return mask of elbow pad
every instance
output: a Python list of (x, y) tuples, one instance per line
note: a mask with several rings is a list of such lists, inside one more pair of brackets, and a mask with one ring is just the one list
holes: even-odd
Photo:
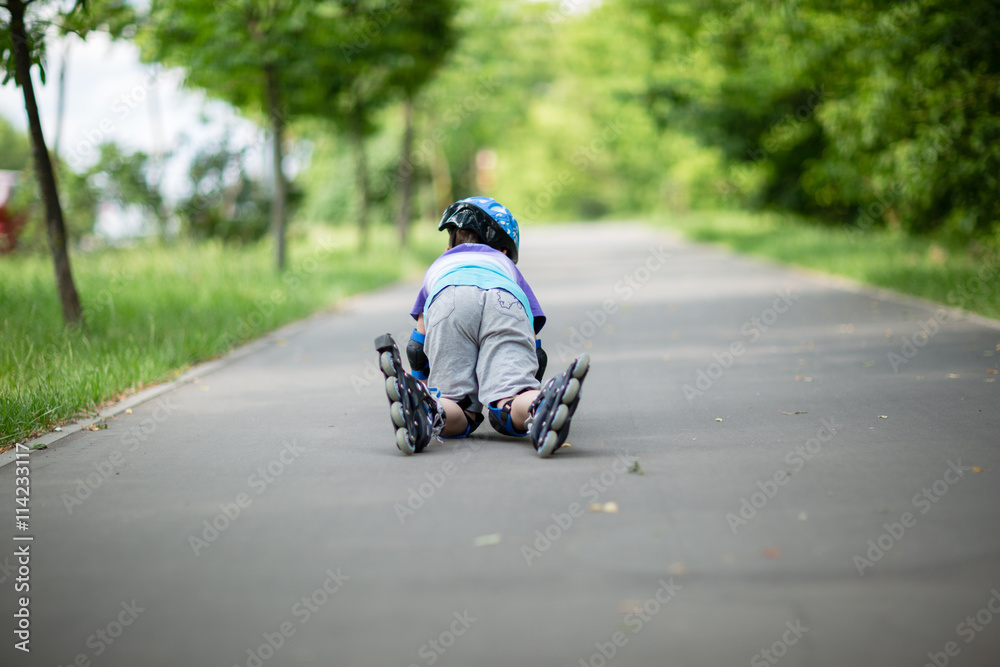
[(535, 376), (537, 380), (541, 381), (547, 366), (547, 354), (542, 348), (540, 339), (536, 339), (536, 353), (538, 361), (538, 370)]
[(424, 351), (424, 345), (425, 335), (420, 333), (414, 328), (406, 348), (407, 355), (413, 376), (421, 380), (426, 380), (429, 375), (429, 361)]

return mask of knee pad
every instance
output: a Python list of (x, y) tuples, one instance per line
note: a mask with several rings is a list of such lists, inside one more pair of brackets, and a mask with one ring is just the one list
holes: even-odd
[[(485, 419), (481, 413), (476, 413), (466, 412), (465, 414), (467, 421), (467, 427), (465, 432), (461, 434), (452, 436), (439, 436), (443, 439), (459, 439), (467, 437), (479, 427)], [(468, 418), (470, 414), (474, 417), (472, 419)]]
[(473, 433), (485, 420), (481, 413), (471, 412), (468, 409), (474, 402), (471, 396), (466, 396), (465, 398), (457, 402), (459, 407), (462, 409), (467, 420), (467, 427), (465, 432), (461, 434), (452, 436), (439, 436), (444, 439), (459, 439), (467, 437)]
[(508, 403), (502, 407), (492, 405), (488, 406), (490, 425), (498, 432), (504, 435), (516, 437), (525, 437), (528, 431), (522, 432), (517, 431), (512, 422), (510, 414), (510, 403), (513, 401), (508, 401)]

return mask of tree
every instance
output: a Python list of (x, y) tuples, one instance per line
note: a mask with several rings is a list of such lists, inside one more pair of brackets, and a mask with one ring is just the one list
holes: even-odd
[[(463, 4), (454, 21), (458, 42), (443, 67), (415, 101), (415, 114), (424, 131), (415, 144), (419, 160), (428, 167), (433, 179), (434, 207), (438, 215), (457, 197), (484, 193), (476, 179), (476, 154), (486, 146), (507, 150), (515, 133), (531, 125), (531, 107), (534, 99), (547, 93), (556, 75), (552, 63), (553, 45), (556, 35), (546, 17), (551, 7), (541, 2), (510, 2), (506, 0), (480, 0)], [(536, 133), (525, 142), (537, 145), (545, 139)]]
[(29, 26), (26, 22), (26, 12), (34, 0), (4, 0), (0, 5), (9, 12), (9, 23), (0, 26), (0, 53), (6, 72), (5, 83), (13, 76), (15, 82), (22, 90), (28, 119), (34, 163), (45, 209), (46, 225), (64, 319), (69, 326), (81, 324), (83, 312), (73, 279), (66, 239), (66, 228), (52, 164), (43, 133), (31, 76), (31, 67), (38, 66), (44, 84), (44, 69), (41, 64), (44, 53), (44, 23), (36, 22)]
[(87, 171), (86, 177), (101, 180), (101, 194), (103, 199), (119, 202), (123, 208), (135, 207), (154, 219), (161, 239), (166, 239), (167, 217), (162, 196), (150, 177), (151, 165), (149, 156), (141, 151), (126, 153), (116, 144), (108, 142), (100, 145), (98, 162)]
[(418, 91), (426, 85), (456, 43), (452, 21), (457, 8), (454, 0), (396, 0), (387, 3), (381, 0), (342, 0), (341, 28), (346, 38), (340, 48), (343, 58), (326, 91), (333, 119), (347, 134), (354, 153), (356, 176), (360, 199), (359, 216), (360, 245), (362, 252), (367, 248), (372, 193), (365, 147), (366, 138), (374, 131), (373, 113), (393, 101), (401, 100), (404, 114), (404, 132), (396, 183), (401, 189), (400, 209), (397, 218), (401, 241), (405, 243), (409, 214), (409, 203), (412, 173), (412, 103)]
[(199, 87), (241, 109), (265, 116), (270, 130), (274, 194), (271, 207), (271, 222), (278, 271), (285, 269), (286, 181), (282, 166), (284, 137), (290, 115), (314, 111), (319, 98), (309, 92), (317, 87), (317, 80), (327, 68), (322, 64), (330, 59), (329, 48), (319, 48), (321, 32), (335, 37), (335, 12), (326, 11), (324, 3), (313, 0), (298, 3), (291, 0), (234, 0), (220, 4), (189, 0), (153, 0), (149, 10), (149, 22), (139, 37), (144, 59), (185, 68), (187, 85)]
[(457, 9), (453, 0), (425, 0), (417, 4), (409, 4), (398, 20), (389, 26), (384, 48), (398, 52), (395, 66), (388, 78), (388, 88), (390, 92), (394, 90), (402, 97), (402, 108), (404, 123), (401, 152), (396, 178), (399, 200), (397, 223), (401, 245), (406, 245), (410, 216), (410, 207), (414, 169), (412, 155), (414, 134), (413, 111), (415, 97), (442, 65), (446, 56), (452, 51), (456, 42), (453, 20)]
[(837, 222), (855, 222), (860, 226), (895, 224), (913, 232), (941, 231), (965, 240), (980, 236), (1000, 237), (1000, 200), (994, 195), (1000, 185), (1000, 45), (995, 38), (1000, 21), (994, 0), (970, 0), (957, 5), (943, 0), (915, 0), (903, 3), (886, 0), (808, 0), (777, 4), (763, 0), (692, 0), (686, 3), (653, 3), (648, 0), (629, 0), (657, 29), (649, 45), (663, 63), (647, 88), (651, 111), (663, 125), (680, 126), (707, 144), (720, 148), (730, 160), (729, 191), (743, 193), (752, 205), (803, 212)]

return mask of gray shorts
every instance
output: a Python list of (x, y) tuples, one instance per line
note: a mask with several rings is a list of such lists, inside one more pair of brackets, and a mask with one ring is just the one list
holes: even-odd
[(473, 286), (450, 286), (437, 295), (426, 312), (425, 323), (426, 332), (425, 349), (430, 365), (429, 386), (439, 389), (443, 397), (459, 402), (469, 396), (473, 403), (467, 410), (481, 413), (483, 405), (531, 389), (537, 389), (541, 386), (534, 376), (538, 367), (534, 335), (529, 318), (520, 302), (508, 292), (499, 289), (483, 290)]

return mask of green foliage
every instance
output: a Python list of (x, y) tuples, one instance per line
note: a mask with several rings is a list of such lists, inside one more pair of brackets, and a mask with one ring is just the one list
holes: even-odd
[(86, 176), (91, 183), (98, 182), (101, 199), (107, 202), (116, 202), (124, 209), (132, 208), (137, 209), (148, 218), (155, 220), (159, 229), (161, 237), (166, 235), (166, 215), (162, 196), (152, 179), (150, 173), (153, 167), (151, 158), (143, 152), (124, 153), (115, 143), (104, 143), (99, 148), (99, 158), (96, 164), (87, 171)]
[[(298, 219), (311, 223), (316, 222), (336, 225), (349, 224), (358, 219), (360, 203), (355, 180), (348, 177), (356, 168), (354, 157), (346, 140), (332, 123), (317, 121), (296, 125), (302, 136), (307, 137), (311, 148), (309, 169), (297, 177), (294, 185), (300, 189), (301, 204), (298, 210)], [(377, 129), (367, 138), (365, 145), (368, 171), (371, 182), (371, 215), (374, 220), (387, 221), (392, 219), (402, 128), (397, 107), (390, 107), (374, 115), (374, 125)]]
[(348, 119), (358, 104), (370, 112), (399, 97), (412, 97), (426, 84), (456, 43), (451, 21), (456, 11), (456, 2), (451, 0), (342, 0), (331, 4), (340, 8), (338, 23), (339, 33), (333, 36), (339, 45), (339, 59), (330, 70), (331, 80), (326, 81), (326, 97), (333, 105), (335, 113), (326, 116), (335, 120)]
[(452, 0), (379, 2), (358, 0), (324, 1), (294, 1), (232, 0), (218, 5), (194, 0), (154, 0), (150, 7), (148, 27), (138, 35), (145, 59), (186, 68), (188, 85), (199, 87), (245, 110), (267, 110), (265, 70), (273, 67), (277, 73), (283, 115), (342, 119), (360, 96), (369, 106), (383, 104), (391, 91), (414, 92), (427, 80), (453, 41), (447, 23), (454, 10)]
[[(9, 14), (11, 4), (10, 0), (1, 0), (0, 8), (9, 15), (0, 19), (0, 66), (4, 73), (0, 85), (5, 85), (11, 81), (20, 87), (23, 83), (17, 79), (14, 54), (14, 37), (12, 33)], [(27, 38), (27, 43), (31, 66), (38, 68), (40, 81), (44, 85), (46, 78), (46, 73), (44, 65), (46, 51), (45, 37), (46, 23), (42, 21), (30, 20), (34, 17), (27, 16), (25, 30)], [(21, 0), (20, 4), (27, 7), (31, 4), (44, 6), (57, 4), (53, 2), (34, 2)]]
[(418, 125), (423, 133), (415, 146), (417, 163), (438, 175), (439, 188), (444, 188), (442, 171), (446, 172), (449, 193), (440, 201), (479, 193), (482, 188), (476, 177), (475, 156), (483, 148), (502, 150), (518, 130), (528, 124), (527, 110), (532, 96), (543, 94), (555, 75), (551, 65), (552, 31), (545, 18), (546, 4), (484, 0), (464, 4), (456, 18), (456, 31), (461, 40), (440, 72), (417, 101)]
[(415, 163), (419, 177), (433, 182), (438, 212), (453, 199), (474, 194), (489, 194), (502, 199), (522, 222), (573, 217), (589, 218), (666, 207), (671, 208), (702, 204), (713, 199), (718, 156), (678, 131), (659, 127), (647, 106), (647, 82), (660, 65), (648, 45), (650, 24), (640, 12), (619, 3), (602, 3), (590, 10), (560, 2), (502, 2), (494, 0), (464, 4), (455, 25), (461, 39), (444, 67), (418, 99), (418, 136), (415, 143)]
[(27, 136), (19, 132), (4, 118), (0, 116), (0, 170), (6, 170), (19, 171), (29, 166), (31, 158), (31, 147)]
[(372, 198), (362, 139), (374, 131), (373, 113), (391, 100), (414, 95), (433, 73), (453, 42), (449, 19), (454, 12), (454, 0), (395, 0), (387, 2), (369, 0), (309, 1), (232, 0), (219, 5), (188, 0), (154, 0), (151, 6), (149, 27), (139, 36), (145, 58), (186, 68), (188, 85), (200, 87), (250, 113), (266, 115), (277, 137), (290, 121), (303, 118), (324, 119), (350, 134), (355, 144), (356, 175), (362, 198), (359, 217), (363, 230), (367, 227), (367, 210)]
[(995, 192), (1000, 171), (1000, 48), (995, 38), (1000, 22), (994, 1), (974, 0), (957, 5), (939, 0), (914, 0), (904, 3), (864, 0), (832, 4), (824, 1), (716, 0), (702, 3), (694, 21), (678, 21), (676, 12), (638, 0), (633, 4), (649, 18), (656, 32), (649, 45), (666, 62), (648, 86), (650, 108), (661, 126), (676, 125), (723, 151), (732, 169), (720, 189), (753, 206), (821, 215), (835, 221), (855, 222), (861, 227), (896, 225), (913, 232), (941, 231), (959, 240), (997, 234), (1000, 208)]
[(113, 39), (130, 38), (135, 35), (137, 15), (134, 7), (124, 0), (80, 0), (60, 16), (58, 23), (60, 33), (64, 35), (71, 33), (76, 34), (84, 40), (91, 31), (99, 31), (109, 34)]
[[(265, 186), (248, 175), (244, 167), (246, 150), (231, 149), (226, 139), (221, 145), (207, 148), (199, 153), (192, 162), (189, 174), (193, 187), (193, 194), (177, 204), (175, 212), (182, 224), (182, 230), (193, 239), (218, 239), (228, 242), (246, 243), (259, 240), (267, 234), (269, 227), (268, 212), (272, 197)], [(299, 199), (297, 189), (290, 192), (289, 202), (293, 210)]]
[[(317, 52), (317, 33), (332, 26), (333, 17), (322, 17), (317, 14), (318, 2), (238, 0), (215, 4), (189, 0), (154, 0), (150, 6), (148, 20), (137, 37), (144, 59), (185, 68), (187, 85), (200, 88), (240, 108), (267, 114), (265, 66), (279, 67), (282, 74), (279, 80), (281, 97), (294, 107), (296, 102), (317, 98), (316, 79), (309, 84), (311, 56), (328, 57), (329, 48)], [(318, 76), (322, 73), (316, 68), (312, 75)]]

